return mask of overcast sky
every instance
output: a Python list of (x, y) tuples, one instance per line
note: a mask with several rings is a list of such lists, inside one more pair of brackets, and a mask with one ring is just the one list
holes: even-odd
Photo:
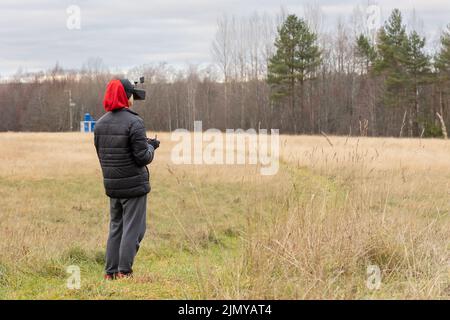
[[(245, 16), (257, 12), (278, 13), (282, 5), (290, 13), (302, 14), (305, 3), (315, 1), (289, 0), (154, 0), (147, 1), (127, 0), (0, 0), (0, 76), (12, 75), (19, 67), (26, 71), (46, 70), (57, 62), (65, 68), (80, 68), (88, 58), (100, 57), (108, 67), (115, 69), (123, 69), (142, 64), (164, 62), (177, 66), (189, 63), (199, 64), (211, 62), (210, 47), (215, 33), (216, 19), (224, 13)], [(406, 21), (410, 17), (413, 7), (424, 24), (424, 32), (432, 37), (436, 37), (436, 31), (450, 23), (450, 0), (380, 0), (370, 2), (380, 5), (383, 19), (388, 16), (394, 5), (403, 10)], [(334, 25), (338, 18), (348, 19), (355, 5), (367, 4), (367, 0), (344, 0), (338, 1), (318, 0), (323, 12), (328, 26)], [(81, 29), (70, 30), (66, 27), (69, 15), (66, 11), (70, 5), (77, 5), (81, 10)]]

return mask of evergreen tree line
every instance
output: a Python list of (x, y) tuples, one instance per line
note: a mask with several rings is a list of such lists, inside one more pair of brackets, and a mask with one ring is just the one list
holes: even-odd
[(89, 112), (97, 119), (103, 114), (102, 100), (105, 87), (110, 78), (127, 76), (136, 80), (141, 74), (147, 78), (144, 87), (148, 93), (148, 99), (135, 105), (136, 111), (141, 114), (150, 130), (169, 131), (179, 128), (193, 129), (194, 120), (203, 120), (203, 128), (278, 128), (283, 133), (357, 135), (366, 136), (443, 137), (450, 124), (450, 25), (442, 34), (439, 44), (431, 54), (425, 38), (417, 31), (407, 27), (400, 11), (396, 9), (373, 37), (361, 27), (364, 16), (355, 12), (350, 26), (340, 20), (333, 32), (323, 32), (318, 8), (308, 7), (305, 14), (308, 20), (283, 12), (275, 17), (255, 14), (245, 18), (223, 16), (218, 21), (216, 36), (212, 45), (212, 53), (215, 63), (204, 67), (192, 65), (182, 70), (164, 64), (144, 65), (135, 68), (126, 75), (109, 72), (99, 59), (90, 59), (81, 70), (65, 70), (57, 65), (50, 71), (30, 74), (20, 74), (0, 84), (0, 131), (59, 131), (78, 130), (84, 113)]

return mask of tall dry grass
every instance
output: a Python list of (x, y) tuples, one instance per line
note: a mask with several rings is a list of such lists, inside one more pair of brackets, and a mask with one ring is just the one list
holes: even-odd
[[(239, 290), (238, 297), (277, 298), (445, 298), (450, 298), (449, 264), (450, 234), (449, 212), (450, 208), (450, 145), (447, 141), (433, 140), (354, 138), (331, 137), (328, 141), (321, 137), (283, 137), (284, 183), (272, 186), (282, 192), (270, 209), (270, 216), (260, 215), (266, 208), (255, 210), (246, 235), (246, 268), (242, 269), (249, 285), (247, 291)], [(366, 285), (369, 276), (367, 267), (376, 265), (381, 271), (381, 289), (373, 290)]]
[[(143, 248), (152, 246), (149, 255), (155, 259), (187, 252), (186, 269), (195, 261), (195, 273), (192, 287), (205, 298), (449, 298), (450, 174), (450, 143), (439, 140), (328, 137), (281, 136), (281, 165), (278, 175), (263, 177), (256, 166), (183, 166), (170, 164), (170, 153), (172, 146), (169, 134), (160, 134), (162, 145), (152, 166), (152, 181), (154, 188), (150, 201), (150, 226)], [(1, 133), (0, 139), (0, 268), (7, 268), (16, 278), (18, 284), (6, 290), (21, 290), (20, 277), (25, 277), (56, 257), (78, 253), (78, 248), (101, 256), (107, 232), (107, 200), (102, 189), (100, 169), (92, 142), (92, 136), (78, 133), (53, 134), (47, 133)], [(367, 288), (367, 269), (371, 264), (381, 269), (381, 287), (377, 291)], [(190, 292), (176, 274), (167, 274), (173, 290)], [(151, 274), (166, 271), (149, 269), (141, 265), (140, 269)], [(212, 244), (220, 247), (219, 252), (204, 250)], [(50, 272), (48, 266), (37, 270), (44, 274)], [(86, 292), (84, 298), (92, 298), (92, 292)]]

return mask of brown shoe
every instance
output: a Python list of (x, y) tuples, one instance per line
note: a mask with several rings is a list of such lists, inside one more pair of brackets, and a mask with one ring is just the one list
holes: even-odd
[(111, 280), (115, 280), (117, 277), (118, 276), (114, 273), (115, 274), (105, 274), (104, 276), (104, 280), (111, 281)]
[(116, 279), (131, 279), (133, 277), (133, 273), (131, 272), (120, 272), (116, 275)]

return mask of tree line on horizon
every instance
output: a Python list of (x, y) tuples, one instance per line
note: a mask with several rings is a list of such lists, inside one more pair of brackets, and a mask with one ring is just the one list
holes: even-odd
[(0, 131), (60, 131), (77, 130), (84, 113), (89, 112), (97, 119), (103, 114), (102, 99), (107, 82), (114, 77), (127, 77), (136, 79), (143, 74), (146, 78), (147, 101), (136, 103), (134, 108), (143, 118), (149, 130), (170, 131), (180, 128), (192, 129), (195, 120), (203, 120), (203, 128), (278, 128), (281, 133), (298, 134), (321, 134), (411, 137), (446, 137), (450, 119), (450, 25), (442, 33), (439, 44), (431, 54), (426, 46), (427, 39), (417, 30), (405, 24), (400, 10), (395, 9), (381, 28), (372, 35), (364, 26), (364, 13), (355, 9), (349, 24), (340, 19), (332, 32), (324, 32), (319, 7), (308, 6), (304, 12), (307, 19), (283, 12), (276, 16), (254, 14), (250, 17), (238, 18), (225, 15), (218, 19), (216, 35), (212, 45), (212, 53), (215, 63), (204, 67), (192, 65), (182, 70), (174, 68), (164, 63), (137, 66), (124, 75), (110, 72), (99, 58), (89, 59), (80, 70), (66, 70), (57, 65), (50, 71), (16, 75), (11, 79), (0, 82)]

